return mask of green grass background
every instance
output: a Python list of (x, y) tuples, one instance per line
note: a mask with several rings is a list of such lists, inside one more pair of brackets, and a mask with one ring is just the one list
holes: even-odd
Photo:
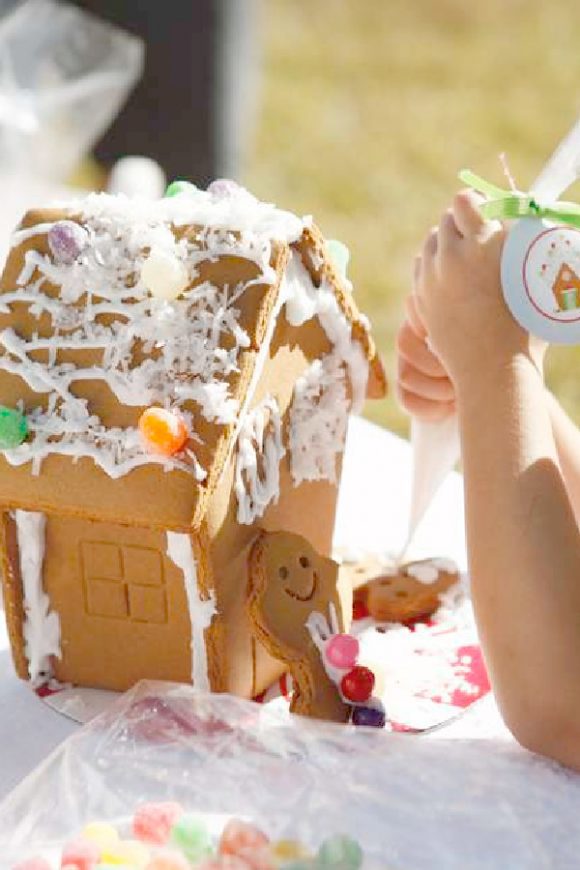
[[(351, 274), (360, 307), (369, 315), (392, 381), (394, 369), (394, 338), (409, 284), (411, 260), (423, 237), (458, 186), (457, 171), (466, 166), (499, 183), (505, 182), (497, 156), (504, 151), (519, 188), (528, 187), (548, 156), (580, 112), (580, 0), (485, 0), (484, 4), (464, 0), (262, 0), (263, 73), (257, 130), (247, 161), (244, 180), (256, 194), (300, 213), (312, 213), (327, 236), (343, 240), (351, 249)], [(573, 416), (580, 422), (580, 348), (551, 350), (548, 368), (548, 381)], [(387, 401), (367, 404), (368, 416), (400, 432), (407, 431), (407, 421), (392, 396)]]

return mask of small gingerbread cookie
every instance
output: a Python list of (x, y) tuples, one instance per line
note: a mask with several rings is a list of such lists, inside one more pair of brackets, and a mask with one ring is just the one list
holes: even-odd
[(456, 566), (448, 559), (428, 559), (408, 564), (386, 572), (368, 582), (358, 593), (365, 596), (365, 602), (371, 616), (378, 622), (404, 622), (430, 616), (440, 607), (440, 595), (460, 580)]
[(338, 581), (338, 565), (330, 559), (320, 556), (304, 538), (290, 532), (261, 533), (252, 546), (249, 559), (248, 610), (257, 638), (274, 657), (286, 663), (293, 678), (294, 691), (290, 711), (305, 715), (340, 722), (348, 722), (352, 708), (343, 698), (337, 685), (326, 670), (320, 651), (312, 637), (312, 619), (319, 621), (330, 619), (335, 631), (345, 632), (345, 613), (351, 613), (352, 599), (349, 604), (341, 599)]

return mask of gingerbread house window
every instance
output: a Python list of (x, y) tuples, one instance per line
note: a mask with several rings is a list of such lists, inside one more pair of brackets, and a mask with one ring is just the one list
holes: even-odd
[(127, 619), (136, 622), (163, 624), (167, 622), (167, 604), (163, 560), (161, 555), (156, 549), (94, 541), (82, 541), (81, 546), (81, 558), (86, 615), (104, 618)]

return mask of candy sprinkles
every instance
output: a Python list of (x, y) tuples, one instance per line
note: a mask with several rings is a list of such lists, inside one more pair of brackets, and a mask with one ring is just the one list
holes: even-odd
[(355, 839), (343, 834), (328, 837), (314, 850), (295, 839), (271, 839), (257, 825), (231, 817), (217, 832), (209, 817), (187, 812), (176, 802), (141, 804), (135, 811), (129, 824), (118, 825), (103, 821), (91, 822), (75, 837), (64, 844), (57, 858), (31, 857), (13, 866), (11, 870), (137, 870), (278, 870), (358, 870), (363, 867), (364, 857), (363, 849)]

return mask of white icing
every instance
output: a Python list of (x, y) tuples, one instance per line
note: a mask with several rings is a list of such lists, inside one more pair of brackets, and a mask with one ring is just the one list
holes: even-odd
[(441, 572), (452, 574), (458, 574), (458, 566), (453, 560), (449, 558), (438, 557), (430, 560), (433, 565)]
[(433, 562), (422, 562), (420, 563), (412, 564), (405, 566), (405, 571), (408, 576), (412, 577), (422, 583), (428, 585), (436, 581), (439, 575), (439, 569)]
[(268, 505), (278, 501), (280, 489), (280, 462), (285, 453), (282, 441), (282, 431), (280, 411), (276, 400), (268, 396), (251, 412), (245, 415), (238, 437), (234, 487), (238, 503), (237, 520), (243, 524), (250, 524), (263, 515)]
[(315, 360), (296, 383), (290, 413), (289, 438), (291, 472), (295, 486), (303, 481), (328, 480), (336, 483), (337, 458), (344, 450), (350, 404), (347, 393), (345, 370), (338, 354), (332, 352), (319, 360)]
[(190, 535), (167, 531), (167, 555), (182, 572), (191, 622), (192, 680), (194, 686), (198, 691), (211, 691), (208, 670), (207, 651), (205, 641), (205, 630), (210, 627), (213, 618), (216, 613), (215, 599), (212, 593), (207, 600), (201, 600), (197, 580), (197, 572)]
[(25, 646), (25, 653), (28, 661), (30, 678), (33, 682), (44, 676), (51, 675), (51, 656), (61, 657), (60, 640), (60, 623), (58, 614), (50, 609), (50, 600), (44, 590), (42, 571), (45, 549), (45, 534), (46, 518), (42, 513), (17, 510), (14, 513), (16, 528), (25, 617), (23, 627)]
[[(298, 253), (293, 251), (285, 276), (286, 316), (290, 323), (298, 327), (316, 315), (333, 347), (332, 351), (320, 360), (315, 360), (296, 384), (290, 415), (290, 431), (291, 469), (295, 486), (305, 480), (323, 480), (336, 481), (336, 459), (343, 452), (350, 409), (358, 412), (364, 402), (368, 377), (368, 361), (361, 345), (352, 338), (352, 325), (341, 309), (332, 287), (325, 281), (316, 289)], [(345, 367), (348, 372), (352, 393), (352, 404), (348, 397)]]
[[(226, 426), (239, 416), (239, 404), (231, 397), (226, 378), (237, 369), (239, 353), (251, 343), (238, 321), (240, 300), (244, 292), (255, 283), (272, 284), (277, 276), (271, 265), (271, 239), (251, 233), (238, 235), (208, 226), (200, 228), (196, 242), (176, 241), (168, 224), (163, 222), (164, 201), (141, 211), (124, 198), (88, 199), (85, 217), (90, 243), (72, 265), (59, 265), (36, 251), (28, 251), (18, 282), (22, 289), (0, 296), (0, 311), (8, 314), (13, 303), (23, 301), (37, 318), (45, 311), (50, 316), (54, 333), (48, 338), (22, 339), (9, 328), (0, 333), (0, 368), (23, 379), (35, 391), (48, 396), (48, 410), (34, 409), (28, 414), (32, 438), (14, 450), (4, 452), (8, 462), (18, 465), (32, 460), (34, 473), (51, 452), (76, 458), (89, 457), (110, 476), (116, 478), (145, 463), (161, 462), (167, 470), (177, 468), (187, 471), (200, 481), (206, 474), (191, 451), (164, 458), (145, 452), (135, 429), (107, 428), (74, 393), (75, 381), (104, 380), (119, 402), (132, 406), (158, 405), (183, 409), (186, 402), (197, 402), (205, 419)], [(179, 298), (169, 302), (151, 297), (140, 276), (150, 249), (170, 258), (191, 284), (202, 261), (232, 254), (254, 261), (261, 271), (256, 278), (246, 283), (220, 289), (207, 282), (184, 291)], [(58, 362), (58, 349), (102, 349), (101, 362), (89, 367)], [(61, 288), (59, 298), (52, 298), (42, 291), (47, 280)], [(116, 317), (109, 326), (94, 321), (101, 313)], [(135, 365), (132, 356), (139, 345), (144, 351), (144, 359)], [(32, 352), (42, 350), (47, 354), (42, 363), (31, 358)], [(33, 230), (16, 232), (15, 241), (23, 241)], [(192, 438), (197, 439), (192, 419)]]

